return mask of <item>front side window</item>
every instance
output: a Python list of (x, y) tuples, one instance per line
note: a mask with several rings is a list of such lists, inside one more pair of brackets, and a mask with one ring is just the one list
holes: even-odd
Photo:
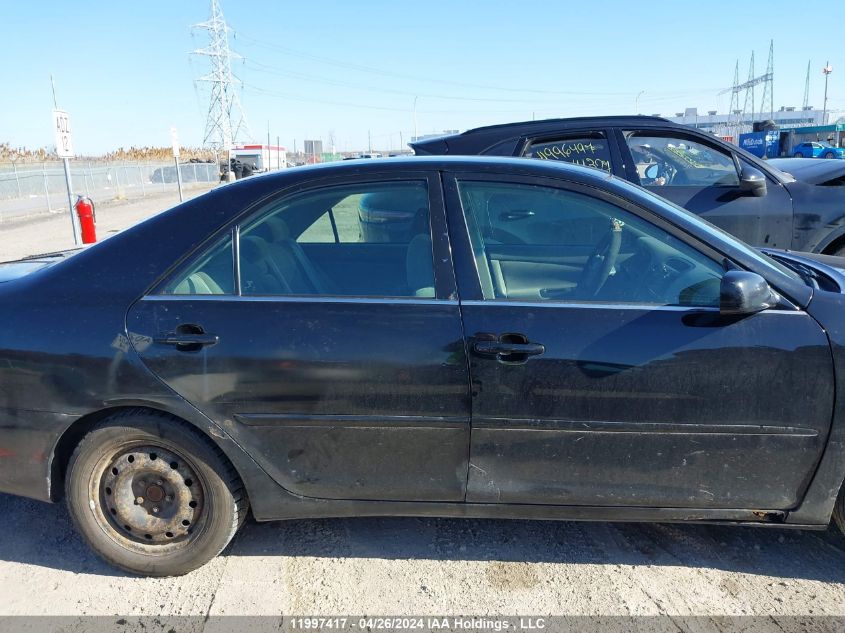
[(669, 233), (610, 203), (584, 194), (549, 187), (516, 183), (464, 181), (458, 184), (484, 298), (529, 301), (591, 302), (718, 307), (722, 267)]
[(736, 166), (731, 155), (707, 145), (684, 137), (664, 136), (657, 136), (652, 133), (626, 132), (625, 137), (632, 156), (640, 184), (647, 187), (684, 186), (739, 186), (739, 179)]
[(524, 154), (525, 157), (566, 162), (594, 168), (608, 172), (612, 172), (611, 156), (607, 140), (602, 132), (591, 132), (566, 136), (551, 140), (533, 142), (529, 145)]
[(427, 183), (414, 181), (382, 183), (330, 187), (293, 196), (271, 204), (241, 227), (239, 244), (240, 258), (241, 292), (245, 295), (310, 295), (396, 297), (434, 297), (434, 278)]

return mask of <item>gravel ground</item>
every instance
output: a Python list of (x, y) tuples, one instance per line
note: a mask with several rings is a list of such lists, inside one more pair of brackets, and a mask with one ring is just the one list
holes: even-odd
[[(427, 519), (336, 519), (265, 524), (247, 523), (225, 554), (191, 575), (175, 579), (139, 579), (111, 568), (91, 553), (71, 528), (65, 507), (0, 495), (0, 616), (22, 615), (105, 616), (195, 616), (193, 630), (213, 630), (214, 615), (314, 615), (365, 614), (512, 615), (672, 616), (670, 630), (725, 630), (721, 615), (801, 616), (793, 630), (813, 630), (806, 617), (830, 615), (845, 617), (845, 539), (837, 533), (703, 526)], [(0, 224), (0, 261), (72, 246), (66, 215)], [(176, 203), (172, 196), (98, 207), (98, 234), (105, 236)], [(764, 619), (746, 622), (745, 630), (770, 630)], [(679, 625), (675, 617), (704, 616), (691, 627)], [(62, 625), (62, 631), (81, 628)]]
[(705, 616), (754, 615), (779, 616), (845, 616), (845, 539), (837, 533), (713, 526), (397, 518), (310, 520), (245, 525), (225, 553), (206, 566), (182, 578), (154, 579), (132, 577), (101, 562), (72, 530), (65, 507), (0, 494), (0, 615), (162, 615), (169, 616), (349, 614), (474, 614), (630, 616), (639, 615)]

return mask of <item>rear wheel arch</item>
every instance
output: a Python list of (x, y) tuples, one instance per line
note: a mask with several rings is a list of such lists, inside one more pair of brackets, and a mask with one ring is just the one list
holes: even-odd
[(242, 473), (225, 449), (204, 429), (192, 422), (163, 408), (150, 405), (120, 405), (106, 408), (88, 413), (77, 419), (62, 433), (53, 450), (50, 468), (50, 499), (55, 502), (61, 500), (64, 494), (65, 478), (71, 456), (76, 448), (88, 433), (104, 420), (114, 418), (124, 417), (129, 418), (134, 415), (145, 414), (160, 416), (164, 420), (187, 427), (195, 434), (210, 442), (222, 453), (222, 457), (237, 474), (244, 486), (247, 484)]

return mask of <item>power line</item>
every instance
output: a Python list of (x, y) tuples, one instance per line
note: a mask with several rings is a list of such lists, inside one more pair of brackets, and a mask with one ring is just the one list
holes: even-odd
[(500, 86), (494, 86), (411, 75), (386, 70), (364, 65), (356, 64), (313, 54), (253, 38), (239, 31), (235, 33), (236, 39), (246, 40), (254, 45), (279, 52), (286, 55), (318, 62), (346, 69), (400, 79), (477, 89), (508, 92), (570, 96), (627, 96), (629, 92), (603, 92), (546, 90), (531, 88)]

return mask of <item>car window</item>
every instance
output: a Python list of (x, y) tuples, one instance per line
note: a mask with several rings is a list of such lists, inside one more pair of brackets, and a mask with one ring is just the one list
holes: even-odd
[(239, 245), (242, 294), (358, 296), (379, 297), (434, 297), (434, 275), (427, 184), (423, 181), (380, 183), (332, 187), (293, 196), (269, 205), (241, 227)]
[(549, 187), (525, 184), (461, 181), (459, 189), (484, 298), (531, 301), (599, 302), (718, 307), (722, 266), (665, 231), (614, 205), (588, 195)]
[(739, 186), (739, 179), (736, 166), (731, 155), (713, 147), (685, 137), (668, 135), (664, 136), (628, 131), (625, 135), (629, 147), (640, 184), (648, 187), (681, 186)]
[(611, 156), (607, 140), (602, 132), (591, 132), (571, 135), (529, 144), (524, 153), (525, 157), (566, 162), (603, 170), (611, 173)]
[(235, 294), (233, 255), (233, 241), (230, 232), (225, 237), (193, 259), (186, 269), (179, 273), (165, 285), (161, 292), (165, 294), (184, 295), (216, 295)]

